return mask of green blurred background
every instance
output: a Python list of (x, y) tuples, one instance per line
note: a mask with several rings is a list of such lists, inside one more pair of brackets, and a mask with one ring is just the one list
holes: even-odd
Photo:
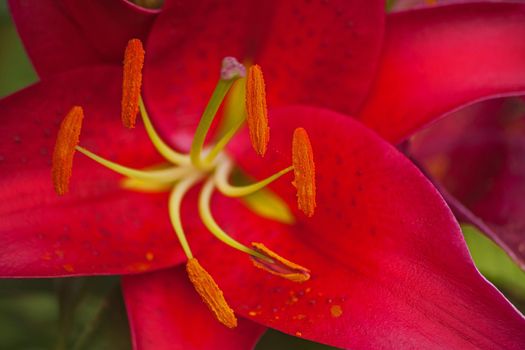
[[(122, 301), (117, 277), (97, 277), (89, 278), (50, 279), (34, 280), (0, 280), (0, 349), (129, 349), (130, 346), (126, 315)], [(484, 275), (490, 280), (521, 310), (525, 310), (525, 275), (501, 250), (471, 227), (463, 227), (465, 236), (475, 262)], [(0, 0), (0, 98), (33, 83), (37, 78), (26, 55), (9, 16), (5, 0)], [(331, 349), (331, 348), (285, 335), (275, 331), (268, 331), (259, 344), (256, 350), (305, 349)]]

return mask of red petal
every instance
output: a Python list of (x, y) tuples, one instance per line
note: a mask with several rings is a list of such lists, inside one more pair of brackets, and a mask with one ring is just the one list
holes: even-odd
[[(263, 162), (249, 148), (237, 154), (242, 166), (259, 178), (289, 163), (292, 133), (295, 127), (302, 126), (310, 134), (318, 177), (318, 208), (311, 221), (297, 213), (298, 224), (291, 228), (255, 217), (234, 202), (215, 208), (220, 224), (246, 241), (255, 240), (265, 242), (271, 249), (313, 271), (311, 280), (303, 284), (295, 284), (253, 268), (246, 257), (235, 253), (225, 254), (225, 249), (208, 249), (199, 259), (217, 280), (238, 313), (282, 331), (344, 348), (371, 349), (424, 348), (493, 348), (520, 349), (525, 346), (525, 321), (496, 289), (483, 279), (473, 265), (456, 222), (439, 194), (413, 164), (391, 146), (350, 118), (328, 111), (300, 107), (274, 111), (272, 119), (274, 134)], [(292, 206), (296, 200), (288, 177), (274, 187)]]
[(147, 47), (145, 89), (148, 100), (157, 103), (151, 105), (160, 122), (174, 124), (161, 116), (179, 117), (181, 126), (194, 126), (197, 120), (188, 120), (187, 115), (200, 115), (218, 79), (221, 59), (226, 56), (234, 56), (243, 61), (260, 64), (264, 71), (270, 105), (304, 102), (311, 104), (330, 107), (347, 112), (354, 112), (362, 102), (369, 88), (378, 59), (384, 24), (384, 1), (350, 1), (346, 0), (301, 2), (297, 1), (247, 1), (241, 0), (168, 2), (155, 24)]
[(525, 204), (523, 200), (525, 194), (525, 160), (522, 156), (525, 152), (525, 106), (520, 99), (503, 101), (499, 100), (488, 101), (457, 112), (419, 134), (411, 145), (411, 153), (420, 160), (436, 179), (440, 181), (451, 194), (468, 208), (457, 207), (457, 203), (453, 203), (463, 220), (471, 221), (504, 248), (524, 269), (525, 267)]
[(19, 33), (36, 70), (42, 78), (54, 73), (68, 70), (83, 65), (105, 63), (121, 64), (125, 47), (128, 40), (134, 37), (145, 40), (156, 16), (156, 12), (138, 7), (126, 0), (106, 0), (102, 1), (84, 0), (40, 0), (36, 1), (26, 0), (9, 0), (9, 6)]
[(405, 138), (422, 126), (455, 109), (478, 100), (505, 95), (516, 95), (525, 93), (525, 40), (525, 6), (521, 4), (499, 4), (480, 3), (474, 4), (455, 5), (390, 14), (383, 56), (376, 82), (360, 116), (364, 122), (389, 140), (395, 143)]
[(144, 130), (139, 129), (132, 131), (124, 129), (120, 120), (120, 68), (92, 68), (55, 76), (56, 80), (40, 83), (1, 101), (2, 123), (0, 130), (0, 219), (0, 276), (20, 277), (92, 274), (127, 273), (168, 266), (179, 262), (183, 256), (170, 226), (167, 208), (167, 194), (141, 194), (123, 190), (120, 185), (121, 178), (78, 153), (75, 158), (70, 193), (62, 198), (55, 194), (51, 182), (51, 156), (60, 121), (74, 104), (84, 106), (85, 118), (79, 144), (123, 164), (138, 167), (154, 165), (160, 161), (148, 141)]
[(132, 332), (134, 349), (139, 350), (190, 349), (194, 350), (215, 349), (252, 349), (265, 328), (247, 320), (240, 319), (237, 329), (229, 329), (217, 322), (188, 281), (184, 267), (133, 276), (123, 277), (123, 290)]

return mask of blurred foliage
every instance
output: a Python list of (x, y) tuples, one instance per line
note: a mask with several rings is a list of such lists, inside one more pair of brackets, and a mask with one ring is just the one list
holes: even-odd
[(26, 86), (36, 81), (37, 77), (26, 55), (7, 10), (6, 0), (0, 0), (0, 97), (5, 96)]
[[(111, 349), (115, 350), (131, 348), (130, 337), (125, 310), (117, 277), (91, 277), (87, 278), (0, 280), (0, 348), (16, 350), (51, 349)], [(466, 239), (474, 259), (481, 272), (511, 299), (520, 310), (525, 310), (525, 274), (494, 244), (471, 227), (464, 227)], [(8, 15), (5, 0), (0, 0), (0, 97), (5, 96), (36, 81), (37, 77), (29, 61)], [(333, 348), (317, 344), (270, 330), (262, 338), (256, 349), (261, 350), (299, 349), (308, 350), (325, 350)], [(154, 6), (160, 0), (136, 0), (145, 1)]]
[(290, 336), (274, 330), (268, 330), (265, 334), (261, 339), (255, 349), (256, 350), (288, 350), (292, 349), (311, 350), (325, 350), (336, 349), (336, 348), (312, 342), (302, 339)]
[(76, 350), (99, 349), (130, 349), (130, 338), (125, 311), (121, 296), (117, 277), (92, 277), (88, 278), (0, 280), (0, 349), (71, 349)]
[(465, 238), (473, 259), (480, 272), (500, 289), (515, 305), (519, 309), (525, 313), (525, 272), (518, 267), (503, 250), (489, 239), (472, 226), (464, 225), (462, 228)]
[(162, 7), (164, 0), (131, 0), (136, 4), (145, 8), (156, 9)]

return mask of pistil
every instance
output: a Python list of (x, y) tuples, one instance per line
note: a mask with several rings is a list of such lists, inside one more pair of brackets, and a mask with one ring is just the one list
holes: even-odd
[(195, 167), (199, 168), (203, 168), (203, 165), (201, 155), (206, 136), (219, 108), (232, 85), (237, 79), (243, 77), (245, 73), (244, 69), (239, 68), (240, 64), (236, 60), (231, 57), (226, 57), (223, 61), (220, 78), (212, 95), (205, 109), (195, 132), (191, 148), (190, 155), (191, 160)]

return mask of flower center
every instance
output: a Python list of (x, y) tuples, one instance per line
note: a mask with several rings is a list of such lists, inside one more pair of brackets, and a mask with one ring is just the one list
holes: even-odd
[(175, 233), (188, 260), (186, 265), (189, 278), (204, 301), (219, 321), (229, 327), (236, 327), (236, 318), (218, 286), (194, 256), (186, 237), (181, 216), (181, 206), (183, 198), (192, 187), (202, 182), (198, 203), (198, 213), (205, 226), (214, 236), (227, 245), (248, 255), (255, 266), (275, 275), (297, 282), (309, 280), (310, 270), (280, 256), (261, 243), (253, 242), (251, 247), (244, 245), (227, 234), (216, 222), (211, 211), (211, 198), (215, 190), (228, 197), (246, 197), (254, 194), (292, 170), (296, 176), (292, 184), (297, 188), (298, 206), (307, 216), (312, 216), (315, 208), (315, 169), (312, 150), (307, 133), (303, 128), (296, 129), (293, 135), (291, 165), (258, 182), (242, 186), (232, 185), (229, 180), (236, 164), (223, 150), (246, 120), (254, 150), (261, 156), (265, 155), (269, 138), (269, 132), (263, 73), (258, 64), (250, 67), (246, 81), (245, 117), (240, 118), (226, 127), (221, 137), (210, 145), (205, 146), (206, 137), (219, 108), (236, 80), (245, 77), (247, 69), (233, 57), (227, 57), (223, 60), (219, 80), (197, 126), (189, 154), (183, 154), (169, 146), (159, 135), (155, 129), (141, 95), (142, 69), (145, 53), (139, 39), (131, 39), (125, 51), (121, 118), (125, 127), (135, 128), (137, 115), (141, 116), (146, 132), (154, 147), (166, 161), (166, 165), (148, 169), (136, 169), (113, 162), (98, 155), (79, 145), (81, 126), (84, 115), (82, 107), (74, 106), (63, 120), (57, 137), (52, 164), (52, 176), (55, 189), (60, 196), (67, 193), (71, 175), (74, 155), (77, 151), (103, 166), (124, 176), (123, 187), (132, 190), (154, 190), (169, 191), (169, 216)]

